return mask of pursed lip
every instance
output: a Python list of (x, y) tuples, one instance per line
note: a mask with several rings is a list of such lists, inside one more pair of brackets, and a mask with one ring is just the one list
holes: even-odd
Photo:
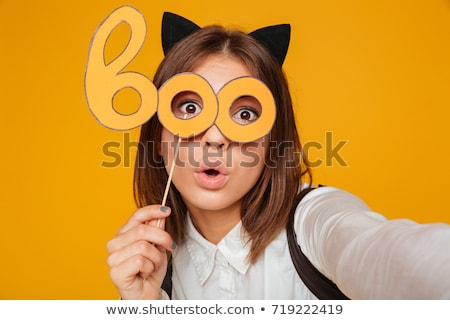
[(194, 171), (195, 178), (199, 186), (203, 188), (208, 189), (214, 190), (219, 189), (225, 185), (229, 178), (229, 174), (223, 165), (213, 167), (202, 164), (200, 168)]

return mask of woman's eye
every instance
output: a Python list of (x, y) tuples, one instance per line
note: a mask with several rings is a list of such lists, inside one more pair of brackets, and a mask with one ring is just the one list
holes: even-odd
[(255, 121), (259, 118), (259, 114), (254, 110), (250, 108), (242, 108), (233, 114), (232, 118), (236, 123), (244, 125), (249, 124)]
[(198, 102), (192, 101), (185, 101), (181, 103), (180, 103), (178, 107), (175, 115), (179, 118), (183, 119), (187, 119), (192, 118), (196, 116), (200, 113), (202, 109)]

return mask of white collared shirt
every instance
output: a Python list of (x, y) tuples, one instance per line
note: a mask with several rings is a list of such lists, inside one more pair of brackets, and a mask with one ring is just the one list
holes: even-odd
[[(408, 220), (387, 220), (382, 216), (373, 212), (360, 200), (347, 192), (331, 187), (321, 187), (307, 194), (296, 210), (295, 231), (303, 252), (318, 269), (337, 284), (346, 295), (354, 299), (450, 299), (450, 226), (446, 224), (418, 224)], [(188, 217), (186, 241), (177, 247), (173, 253), (172, 299), (315, 299), (315, 297), (301, 281), (292, 262), (284, 229), (271, 243), (253, 266), (246, 260), (249, 250), (240, 221), (217, 245), (208, 242), (195, 228)]]

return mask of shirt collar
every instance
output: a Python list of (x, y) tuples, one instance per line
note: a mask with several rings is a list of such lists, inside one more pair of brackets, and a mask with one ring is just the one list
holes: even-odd
[(249, 267), (249, 263), (247, 259), (250, 247), (250, 243), (246, 243), (246, 239), (242, 231), (242, 225), (240, 220), (233, 229), (226, 235), (221, 240), (217, 245), (215, 245), (204, 238), (195, 228), (188, 214), (187, 225), (187, 250), (193, 263), (201, 285), (205, 283), (211, 274), (214, 268), (217, 251), (221, 253), (230, 265), (240, 273), (245, 274)]

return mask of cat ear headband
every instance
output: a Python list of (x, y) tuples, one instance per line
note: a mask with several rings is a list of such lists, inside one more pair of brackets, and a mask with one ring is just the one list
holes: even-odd
[[(202, 132), (214, 124), (231, 140), (239, 142), (247, 142), (255, 140), (270, 132), (274, 122), (276, 111), (273, 96), (265, 84), (253, 77), (244, 77), (235, 79), (226, 84), (216, 93), (205, 79), (194, 73), (187, 72), (176, 75), (168, 79), (158, 90), (147, 77), (139, 73), (123, 70), (136, 56), (144, 43), (146, 34), (146, 23), (142, 14), (136, 9), (130, 6), (123, 6), (113, 11), (98, 27), (91, 41), (85, 75), (85, 93), (89, 109), (100, 124), (113, 130), (128, 130), (146, 123), (156, 112), (161, 123), (168, 131), (182, 138), (191, 137)], [(287, 23), (258, 29), (248, 34), (267, 48), (281, 67), (289, 45), (290, 27)], [(163, 49), (165, 54), (179, 41), (199, 29), (198, 25), (180, 16), (166, 12), (163, 16), (161, 33)], [(261, 105), (263, 111), (256, 121), (244, 125), (235, 123), (230, 117), (229, 109), (232, 103), (244, 95), (256, 98)], [(203, 109), (198, 116), (187, 119), (177, 118), (172, 111), (172, 100), (179, 92), (195, 92), (203, 99)], [(126, 46), (118, 56), (109, 63), (105, 62), (104, 53), (106, 42), (116, 27), (124, 21), (130, 28), (130, 37)], [(114, 102), (116, 94), (126, 88), (134, 89), (140, 96), (140, 106), (136, 112), (129, 114), (122, 114), (115, 109)]]
[[(258, 29), (248, 34), (265, 46), (276, 60), (281, 68), (285, 59), (289, 45), (290, 39), (290, 33), (291, 29), (289, 24), (279, 24)], [(166, 11), (163, 16), (162, 25), (162, 45), (165, 56), (171, 48), (179, 41), (201, 28), (198, 25), (183, 17)]]

